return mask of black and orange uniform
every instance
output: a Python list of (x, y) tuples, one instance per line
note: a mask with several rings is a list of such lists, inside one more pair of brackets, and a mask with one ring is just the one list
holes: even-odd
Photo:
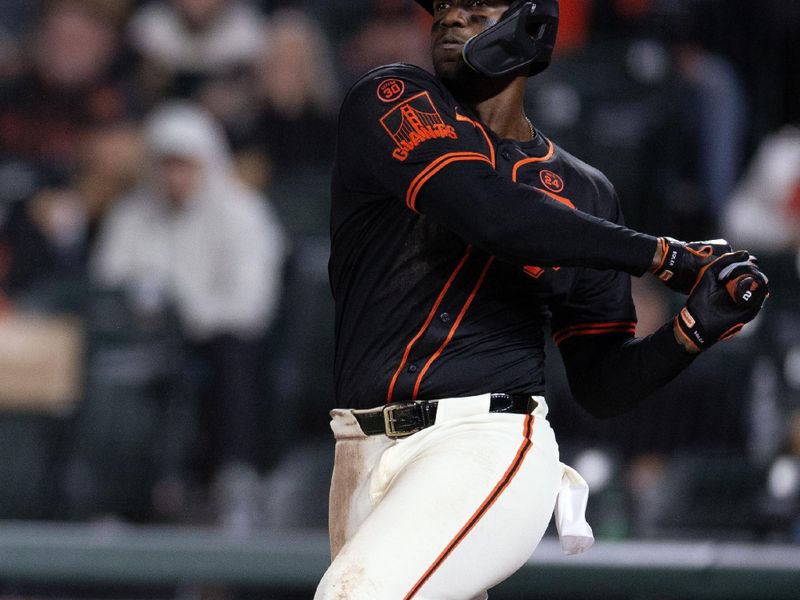
[(563, 356), (573, 394), (594, 414), (619, 413), (683, 369), (692, 359), (675, 341), (670, 324), (647, 338), (635, 338), (636, 317), (630, 290), (630, 274), (641, 275), (650, 267), (658, 240), (625, 228), (614, 188), (601, 173), (567, 153), (538, 132), (526, 143), (496, 137), (431, 74), (409, 65), (394, 65), (370, 71), (350, 91), (341, 110), (332, 185), (330, 278), (336, 305), (336, 406), (366, 409), (387, 402), (467, 396), (485, 393), (542, 394), (544, 390), (544, 337), (549, 325)]

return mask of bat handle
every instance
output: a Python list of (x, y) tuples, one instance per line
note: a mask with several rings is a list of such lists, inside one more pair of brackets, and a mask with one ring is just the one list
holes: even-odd
[(759, 277), (749, 274), (743, 274), (726, 282), (725, 287), (729, 295), (734, 303), (740, 306), (745, 306), (763, 302), (767, 292), (765, 282)]

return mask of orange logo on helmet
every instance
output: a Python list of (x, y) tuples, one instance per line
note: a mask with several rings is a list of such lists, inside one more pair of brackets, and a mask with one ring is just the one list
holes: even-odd
[(557, 193), (562, 191), (564, 188), (564, 181), (560, 176), (548, 170), (544, 170), (539, 173), (540, 179), (544, 185), (546, 187), (550, 190)]
[(380, 100), (384, 102), (391, 102), (399, 98), (403, 94), (405, 86), (403, 81), (398, 79), (386, 79), (380, 83), (377, 89), (377, 95)]

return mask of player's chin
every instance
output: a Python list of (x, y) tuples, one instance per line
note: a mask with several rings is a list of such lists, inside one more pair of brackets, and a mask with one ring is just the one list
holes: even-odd
[(463, 78), (465, 69), (468, 68), (462, 57), (450, 55), (446, 56), (438, 56), (434, 52), (433, 61), (434, 71), (438, 78), (444, 81), (457, 81)]

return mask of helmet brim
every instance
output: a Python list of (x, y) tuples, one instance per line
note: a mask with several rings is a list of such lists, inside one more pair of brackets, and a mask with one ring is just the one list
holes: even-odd
[(432, 15), (433, 13), (433, 0), (416, 0), (416, 2)]
[[(430, 14), (433, 15), (434, 10), (433, 9), (433, 0), (416, 0), (416, 2)], [(509, 5), (512, 6), (518, 0), (510, 0)]]

